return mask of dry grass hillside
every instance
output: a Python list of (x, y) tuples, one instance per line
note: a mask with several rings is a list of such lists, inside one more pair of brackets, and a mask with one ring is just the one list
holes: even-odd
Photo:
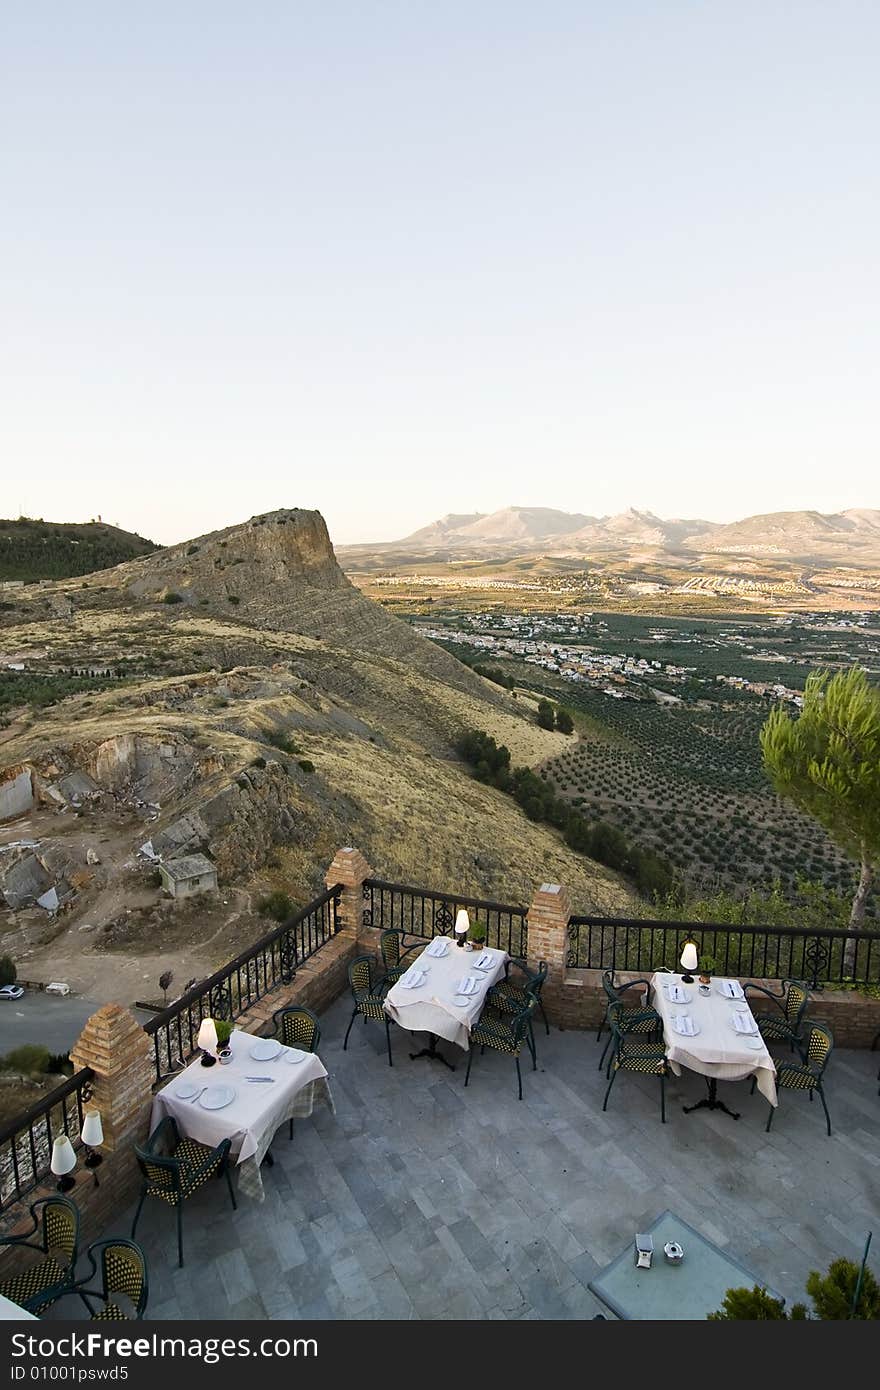
[[(565, 881), (579, 910), (624, 910), (629, 896), (616, 876), (567, 849), (558, 834), (529, 822), (511, 799), (474, 781), (453, 751), (463, 729), (482, 728), (510, 747), (515, 763), (535, 764), (559, 752), (565, 736), (540, 730), (527, 704), (476, 676), (359, 594), (340, 573), (317, 513), (278, 513), (184, 546), (89, 577), (87, 587), (68, 583), (31, 589), (4, 617), (0, 654), (23, 661), (28, 671), (87, 666), (123, 670), (127, 677), (38, 711), (22, 708), (0, 732), (0, 774), (19, 813), (0, 823), (0, 847), (19, 843), (0, 857), (15, 893), (51, 879), (63, 903), (54, 919), (25, 897), (0, 915), (3, 939), (28, 977), (62, 976), (97, 997), (143, 998), (162, 969), (172, 967), (179, 982), (210, 970), (267, 928), (254, 905), (268, 891), (281, 888), (302, 903), (321, 887), (326, 866), (340, 844), (358, 844), (380, 876), (514, 902), (527, 902), (536, 882)], [(152, 862), (137, 851), (148, 840), (164, 858), (201, 850), (216, 863), (221, 891), (178, 906), (160, 896)], [(231, 569), (239, 604), (229, 604)]]

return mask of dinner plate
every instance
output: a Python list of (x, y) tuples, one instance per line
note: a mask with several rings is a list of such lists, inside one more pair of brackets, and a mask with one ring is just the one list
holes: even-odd
[(281, 1051), (281, 1044), (275, 1039), (265, 1039), (255, 1043), (249, 1051), (249, 1056), (253, 1059), (259, 1061), (266, 1061), (271, 1060), (278, 1056)]
[(209, 1086), (200, 1098), (199, 1103), (204, 1109), (213, 1110), (223, 1108), (231, 1103), (236, 1098), (236, 1091), (233, 1086)]
[(764, 1043), (762, 1037), (750, 1036), (746, 1036), (745, 1039), (746, 1045), (755, 1050), (763, 1049)]
[(196, 1095), (200, 1088), (194, 1084), (190, 1083), (184, 1083), (174, 1088), (172, 1095), (183, 1100), (190, 1100)]
[(671, 1003), (689, 1003), (692, 999), (692, 991), (686, 987), (682, 986), (678, 986), (674, 987), (676, 992), (673, 994), (673, 987), (664, 985), (664, 989), (668, 998)]
[(673, 1029), (677, 1035), (685, 1038), (695, 1036), (700, 1033), (701, 1030), (699, 1025), (694, 1019), (693, 1024), (693, 1032), (688, 1032), (676, 1026), (675, 1021), (673, 1024)]
[(303, 1062), (310, 1054), (301, 1050), (293, 1049), (288, 1049), (287, 1053), (286, 1060), (291, 1065)]

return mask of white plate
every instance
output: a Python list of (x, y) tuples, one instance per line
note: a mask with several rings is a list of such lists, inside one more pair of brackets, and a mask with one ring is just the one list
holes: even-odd
[(695, 1020), (692, 1022), (693, 1030), (692, 1034), (682, 1029), (677, 1028), (674, 1021), (673, 1023), (673, 1029), (677, 1035), (685, 1038), (695, 1036), (700, 1033), (701, 1030), (699, 1025)]
[(734, 1015), (730, 1015), (730, 1023), (732, 1031), (738, 1036), (744, 1038), (759, 1036), (759, 1031), (756, 1024), (753, 1029), (747, 1031), (738, 1029), (733, 1022)]
[(183, 1100), (190, 1100), (196, 1095), (200, 1088), (194, 1084), (190, 1083), (184, 1083), (174, 1088), (172, 1092), (174, 1096)]
[(271, 1060), (278, 1056), (281, 1051), (281, 1045), (276, 1039), (264, 1039), (254, 1044), (249, 1051), (249, 1056), (253, 1059), (259, 1061), (266, 1061)]
[(745, 1036), (745, 1041), (748, 1046), (756, 1050), (763, 1048), (764, 1042), (761, 1037), (751, 1036)]
[(231, 1103), (236, 1097), (235, 1087), (218, 1085), (207, 1088), (200, 1098), (199, 1103), (204, 1109), (213, 1110), (223, 1108)]
[(287, 1049), (286, 1061), (291, 1065), (303, 1062), (310, 1055), (306, 1052), (294, 1049)]
[(689, 1003), (692, 998), (692, 991), (684, 986), (678, 986), (674, 987), (677, 993), (673, 993), (673, 987), (664, 985), (664, 989), (670, 1002), (675, 1003)]

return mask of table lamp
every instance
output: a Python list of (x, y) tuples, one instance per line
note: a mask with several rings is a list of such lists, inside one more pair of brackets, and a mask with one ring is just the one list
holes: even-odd
[(696, 969), (698, 965), (698, 953), (696, 943), (690, 941), (686, 941), (683, 946), (680, 961), (682, 967), (685, 973), (681, 976), (684, 983), (693, 983), (693, 978), (690, 972)]
[(470, 929), (470, 924), (468, 914), (466, 910), (460, 909), (457, 914), (454, 929), (459, 947), (463, 947)]
[(95, 1109), (87, 1111), (84, 1117), (80, 1136), (83, 1144), (87, 1151), (87, 1155), (84, 1166), (93, 1172), (95, 1186), (99, 1185), (96, 1170), (102, 1162), (102, 1155), (96, 1151), (104, 1141), (104, 1137), (100, 1112)]
[(203, 1052), (201, 1063), (205, 1067), (213, 1066), (217, 1060), (216, 1054), (218, 1045), (218, 1037), (215, 1023), (213, 1019), (209, 1017), (202, 1020), (197, 1039), (197, 1045)]
[(57, 1185), (58, 1192), (66, 1193), (74, 1187), (75, 1181), (71, 1174), (76, 1165), (76, 1155), (68, 1136), (64, 1134), (59, 1136), (54, 1140), (51, 1157), (50, 1166), (52, 1173), (59, 1178)]

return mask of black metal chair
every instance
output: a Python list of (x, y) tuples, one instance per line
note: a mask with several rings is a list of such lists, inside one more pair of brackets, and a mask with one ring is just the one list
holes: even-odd
[(779, 1013), (759, 1013), (755, 1015), (758, 1027), (765, 1042), (776, 1041), (788, 1042), (793, 1049), (801, 1050), (804, 1015), (810, 998), (808, 985), (798, 980), (784, 980), (782, 992), (777, 995), (765, 987), (749, 982), (744, 985), (744, 994), (755, 993), (771, 999)]
[[(523, 959), (513, 958), (508, 963), (508, 968), (504, 980), (500, 981), (487, 992), (487, 1002), (502, 1013), (518, 1013), (526, 1006), (529, 997), (535, 997), (548, 1037), (550, 1031), (541, 996), (548, 973), (547, 962), (542, 960), (538, 962), (537, 970), (531, 970)], [(519, 973), (521, 979), (511, 979), (509, 973), (511, 965)], [(532, 1029), (532, 1044), (534, 1038)]]
[(135, 1153), (143, 1178), (142, 1188), (130, 1235), (134, 1238), (143, 1205), (147, 1196), (159, 1198), (176, 1209), (177, 1223), (179, 1267), (184, 1265), (183, 1250), (182, 1219), (183, 1204), (213, 1175), (225, 1175), (233, 1210), (237, 1205), (228, 1165), (231, 1142), (228, 1137), (212, 1149), (194, 1140), (181, 1136), (174, 1118), (167, 1115), (152, 1133), (144, 1147), (135, 1146)]
[[(778, 1064), (776, 1078), (777, 1092), (781, 1089), (807, 1091), (812, 1102), (814, 1092), (818, 1092), (825, 1112), (828, 1137), (832, 1133), (830, 1117), (823, 1088), (823, 1077), (834, 1046), (833, 1034), (826, 1024), (813, 1023), (809, 1031), (802, 1052), (804, 1060), (801, 1064), (786, 1061)], [(765, 1131), (770, 1131), (776, 1109), (771, 1103)], [(754, 1093), (756, 1081), (753, 1077), (752, 1089)]]
[[(615, 1037), (610, 1027), (611, 1014), (614, 1012), (620, 1032), (628, 1032), (647, 1037), (662, 1037), (663, 1026), (661, 1015), (651, 1006), (629, 1006), (622, 1003), (621, 994), (640, 985), (644, 985), (650, 997), (650, 980), (640, 979), (615, 986), (613, 970), (605, 970), (602, 976), (602, 983), (606, 996), (605, 1014), (597, 1032), (597, 1042), (605, 1026), (609, 1026), (609, 1034), (602, 1052), (597, 1069), (602, 1070)], [(610, 1057), (606, 1075), (610, 1075)]]
[(374, 980), (373, 974), (374, 958), (365, 954), (353, 958), (348, 967), (348, 976), (354, 1007), (344, 1039), (343, 1050), (346, 1050), (351, 1029), (356, 1017), (362, 1016), (366, 1025), (368, 1019), (384, 1022), (389, 1066), (393, 1066), (390, 1038), (390, 1019), (384, 1008), (384, 977)]
[[(33, 1262), (23, 1271), (0, 1278), (0, 1293), (29, 1312), (38, 1313), (74, 1289), (74, 1273), (78, 1255), (79, 1225), (79, 1211), (76, 1205), (64, 1196), (58, 1195), (39, 1200), (29, 1207), (34, 1227), (23, 1236), (0, 1238), (0, 1246), (8, 1248), (32, 1249), (41, 1253), (43, 1258)], [(39, 1240), (31, 1239), (39, 1233)]]
[(487, 1047), (514, 1057), (518, 1081), (518, 1098), (522, 1101), (522, 1081), (519, 1057), (523, 1043), (529, 1048), (533, 1063), (533, 1070), (536, 1070), (536, 1057), (531, 1036), (531, 1021), (538, 1002), (534, 996), (529, 996), (527, 1004), (513, 1017), (501, 1014), (485, 1006), (477, 1023), (471, 1030), (467, 1069), (464, 1084), (468, 1086), (475, 1046), (480, 1046), (481, 1052)]
[[(288, 1006), (273, 1013), (273, 1022), (278, 1038), (284, 1046), (313, 1053), (317, 1051), (321, 1033), (319, 1021), (315, 1014), (303, 1006)], [(289, 1139), (293, 1140), (294, 1124), (292, 1117), (289, 1122)]]
[[(89, 1312), (92, 1320), (140, 1320), (145, 1312), (148, 1300), (148, 1279), (145, 1254), (140, 1246), (133, 1241), (122, 1238), (111, 1238), (91, 1245), (86, 1253), (91, 1265), (90, 1273), (76, 1285), (76, 1290)], [(100, 1257), (101, 1288), (86, 1288), (87, 1281), (98, 1274), (98, 1261)], [(132, 1312), (126, 1312), (119, 1299), (129, 1302)], [(100, 1306), (95, 1310), (90, 1298), (100, 1299)]]
[(669, 1071), (665, 1050), (663, 1044), (638, 1037), (621, 1029), (618, 1022), (616, 1010), (611, 1010), (609, 1019), (614, 1047), (610, 1064), (610, 1078), (601, 1109), (606, 1110), (612, 1087), (620, 1070), (641, 1074), (660, 1076), (661, 1120), (665, 1124), (665, 1079)]
[(384, 981), (387, 988), (391, 988), (409, 967), (412, 961), (402, 964), (403, 958), (424, 945), (419, 939), (406, 948), (403, 944), (405, 934), (396, 929), (388, 929), (381, 934), (379, 946), (384, 973)]

